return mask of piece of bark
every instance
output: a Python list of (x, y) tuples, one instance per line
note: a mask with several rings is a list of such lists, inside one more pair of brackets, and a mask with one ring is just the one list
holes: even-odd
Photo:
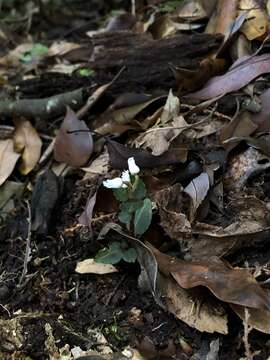
[(107, 81), (111, 80), (113, 76), (121, 67), (125, 66), (126, 70), (121, 76), (114, 86), (121, 88), (125, 85), (125, 91), (128, 87), (133, 89), (140, 87), (146, 89), (160, 87), (165, 90), (176, 86), (173, 75), (169, 67), (169, 63), (182, 68), (195, 69), (201, 60), (206, 57), (221, 44), (222, 39), (222, 35), (197, 34), (193, 35), (179, 35), (159, 40), (154, 40), (145, 34), (137, 34), (127, 31), (104, 33), (94, 36), (92, 40), (94, 47), (94, 52), (92, 58), (89, 63), (90, 67), (95, 70), (97, 77), (101, 77)]

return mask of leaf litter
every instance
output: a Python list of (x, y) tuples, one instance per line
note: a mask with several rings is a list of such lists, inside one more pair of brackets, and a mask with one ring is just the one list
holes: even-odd
[[(11, 6), (4, 0), (2, 7), (5, 26), (0, 25), (4, 46), (0, 61), (0, 111), (2, 123), (0, 130), (0, 178), (1, 236), (0, 309), (4, 328), (9, 328), (14, 318), (25, 334), (32, 323), (33, 332), (45, 335), (39, 339), (40, 358), (67, 353), (71, 359), (79, 343), (81, 353), (93, 350), (98, 357), (128, 359), (126, 345), (142, 358), (188, 358), (204, 353), (204, 357), (241, 358), (251, 359), (260, 351), (259, 358), (266, 359), (270, 356), (263, 333), (269, 335), (269, 230), (270, 226), (269, 125), (269, 6), (256, 1), (192, 0), (175, 3), (169, 1), (133, 1), (125, 8), (124, 2), (88, 4), (89, 18), (82, 17), (80, 11), (74, 11), (74, 20), (62, 7), (56, 20), (50, 7), (40, 2), (25, 23), (25, 34), (11, 28), (17, 24), (7, 18)], [(33, 346), (15, 335), (1, 342), (1, 352), (20, 350), (16, 344), (26, 343), (24, 355), (33, 356)], [(50, 30), (55, 20), (61, 32), (61, 39)], [(89, 335), (102, 332), (102, 346)], [(123, 11), (115, 16), (108, 15), (113, 6)], [(99, 353), (102, 347), (115, 354), (111, 356)], [(16, 315), (19, 309), (26, 314), (23, 321)], [(30, 254), (26, 268), (21, 260), (26, 257)], [(55, 338), (68, 339), (59, 345)], [(19, 16), (19, 7), (11, 14)]]

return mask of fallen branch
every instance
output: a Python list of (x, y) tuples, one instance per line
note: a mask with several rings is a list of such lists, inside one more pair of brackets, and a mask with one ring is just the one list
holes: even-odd
[(11, 100), (5, 99), (7, 100), (0, 101), (0, 115), (3, 116), (13, 116), (13, 115), (26, 117), (27, 119), (33, 118), (40, 118), (44, 119), (64, 114), (66, 111), (66, 106), (70, 106), (71, 108), (75, 110), (79, 108), (84, 104), (87, 93), (86, 88), (81, 88), (73, 91), (60, 94), (46, 98), (40, 99), (27, 99)]

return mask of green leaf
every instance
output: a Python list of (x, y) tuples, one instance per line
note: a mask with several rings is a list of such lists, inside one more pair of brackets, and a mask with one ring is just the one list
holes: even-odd
[(117, 263), (122, 259), (123, 255), (121, 247), (121, 244), (118, 242), (114, 242), (110, 244), (109, 248), (105, 248), (98, 252), (98, 253), (95, 258), (95, 261), (98, 262), (106, 264), (112, 264), (112, 265)]
[(118, 188), (120, 189), (113, 189), (113, 192), (116, 199), (121, 202), (124, 202), (128, 200), (128, 189), (122, 188)]
[(132, 213), (131, 213), (127, 211), (122, 210), (118, 215), (118, 217), (120, 221), (121, 222), (127, 225), (128, 229), (130, 227), (130, 223), (132, 218)]
[(85, 77), (94, 75), (95, 71), (93, 69), (87, 68), (83, 68), (81, 69), (80, 69), (78, 73), (79, 73), (80, 76), (84, 76)]
[(126, 250), (125, 249), (122, 253), (124, 262), (125, 261), (131, 263), (131, 262), (135, 262), (137, 258), (137, 253), (135, 249), (134, 248), (130, 248)]
[(140, 200), (144, 199), (146, 195), (146, 188), (144, 183), (138, 176), (134, 183), (135, 188), (134, 189), (131, 195), (133, 199)]
[(147, 230), (151, 223), (152, 217), (152, 204), (150, 199), (146, 198), (143, 203), (142, 207), (137, 210), (135, 214), (134, 225), (134, 231), (135, 235), (141, 235)]
[(30, 51), (28, 51), (21, 55), (20, 60), (25, 63), (33, 61), (35, 59), (41, 58), (43, 56), (47, 54), (49, 50), (48, 47), (43, 45), (39, 43), (38, 43), (34, 45)]

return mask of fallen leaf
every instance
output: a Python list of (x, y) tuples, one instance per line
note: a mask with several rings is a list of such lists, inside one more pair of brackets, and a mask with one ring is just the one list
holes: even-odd
[(246, 111), (244, 111), (236, 117), (228, 124), (223, 127), (220, 132), (220, 141), (223, 147), (228, 150), (228, 151), (233, 149), (237, 144), (227, 142), (225, 141), (231, 138), (248, 136), (251, 134), (255, 132), (258, 126), (252, 119), (252, 117), (250, 113)]
[(168, 311), (174, 314), (178, 318), (190, 326), (202, 332), (226, 334), (228, 333), (227, 321), (227, 317), (224, 310), (220, 304), (212, 304), (204, 297), (181, 288), (176, 281), (170, 278), (165, 278), (163, 282), (164, 284), (163, 290), (164, 298)]
[(94, 195), (88, 198), (85, 208), (83, 212), (80, 216), (78, 220), (78, 223), (83, 225), (88, 226), (89, 229), (92, 234), (92, 228), (91, 224), (93, 213), (94, 207), (96, 203), (96, 197), (97, 193), (94, 194)]
[(17, 160), (21, 157), (19, 156), (21, 155), (16, 152), (15, 153), (13, 141), (12, 139), (8, 139), (6, 140), (0, 140), (0, 185), (2, 185), (11, 174), (13, 170), (15, 167)]
[(155, 156), (148, 152), (144, 150), (133, 148), (128, 147), (117, 142), (112, 140), (107, 139), (107, 146), (109, 154), (110, 164), (114, 169), (127, 169), (127, 161), (129, 157), (134, 157), (136, 164), (141, 168), (152, 168), (163, 165), (170, 165), (180, 163), (186, 161), (187, 151), (186, 147), (184, 146), (181, 148), (177, 148), (168, 151), (159, 156)]
[(31, 202), (32, 228), (32, 230), (37, 232), (39, 234), (47, 234), (50, 228), (53, 212), (57, 203), (57, 201), (60, 195), (60, 187), (58, 178), (52, 170), (47, 170), (38, 176), (33, 192)]
[(224, 95), (230, 92), (238, 90), (244, 86), (248, 84), (254, 79), (262, 74), (270, 72), (270, 54), (262, 54), (264, 55), (245, 57), (237, 60), (225, 74), (220, 76), (217, 76), (208, 81), (204, 88), (194, 93), (192, 93), (186, 96), (187, 98), (197, 100), (206, 100), (220, 95)]
[(93, 259), (87, 259), (77, 263), (75, 271), (80, 274), (89, 274), (89, 273), (101, 275), (106, 274), (118, 272), (118, 271), (113, 265), (109, 264), (98, 263)]
[(240, 268), (233, 268), (217, 257), (211, 257), (209, 260), (193, 262), (181, 260), (171, 256), (161, 253), (151, 245), (151, 249), (155, 256), (160, 270), (166, 277), (170, 274), (182, 288), (187, 289), (193, 288), (199, 286), (207, 287), (217, 298), (225, 302), (231, 303), (248, 307), (259, 309), (270, 310), (270, 299), (268, 295), (251, 274), (248, 269)]
[(252, 176), (258, 175), (270, 167), (269, 158), (260, 153), (257, 149), (252, 148), (248, 148), (238, 153), (230, 155), (227, 162), (225, 172), (223, 178), (224, 187), (226, 191), (234, 191), (234, 192), (242, 190)]
[(81, 167), (85, 165), (90, 157), (93, 151), (93, 141), (92, 136), (87, 126), (84, 121), (78, 119), (75, 113), (68, 107), (67, 110), (66, 115), (60, 128), (55, 141), (54, 148), (54, 157), (56, 161), (63, 162), (71, 166), (76, 167)]
[(248, 40), (251, 41), (259, 38), (263, 38), (267, 33), (269, 29), (269, 17), (266, 10), (261, 3), (255, 0), (240, 0), (239, 6), (240, 12), (244, 11), (248, 11), (248, 15), (245, 22), (241, 28), (241, 32), (245, 35)]
[[(265, 333), (270, 334), (270, 311), (258, 309), (250, 308), (248, 310), (250, 315), (248, 320), (248, 324), (253, 328), (257, 330)], [(243, 320), (245, 319), (245, 308), (239, 305), (231, 304), (231, 307), (236, 314)], [(268, 295), (270, 298), (270, 293), (268, 289), (265, 289), (265, 291)]]
[(205, 198), (208, 192), (210, 186), (208, 174), (204, 172), (197, 177), (192, 180), (185, 188), (184, 190), (190, 197), (192, 201), (192, 206), (190, 210), (190, 218), (192, 222), (193, 220), (196, 212), (199, 207)]
[(129, 13), (122, 13), (111, 18), (108, 23), (105, 29), (105, 31), (117, 31), (130, 30), (134, 28), (136, 24), (136, 17), (133, 15)]
[(24, 184), (20, 182), (8, 181), (6, 181), (0, 188), (0, 208), (1, 212), (2, 210), (10, 200), (12, 198), (16, 196), (20, 196), (22, 193), (24, 188)]
[(21, 162), (19, 169), (22, 174), (26, 175), (34, 169), (40, 158), (41, 154), (42, 142), (36, 130), (29, 121), (15, 119), (17, 120), (14, 120), (15, 124), (15, 130), (13, 138), (14, 140), (14, 148), (18, 153), (22, 153)]
[(260, 97), (261, 105), (261, 111), (258, 113), (253, 115), (252, 117), (252, 121), (259, 126), (258, 127), (256, 131), (257, 132), (270, 132), (270, 89), (267, 89), (266, 91), (262, 93)]

